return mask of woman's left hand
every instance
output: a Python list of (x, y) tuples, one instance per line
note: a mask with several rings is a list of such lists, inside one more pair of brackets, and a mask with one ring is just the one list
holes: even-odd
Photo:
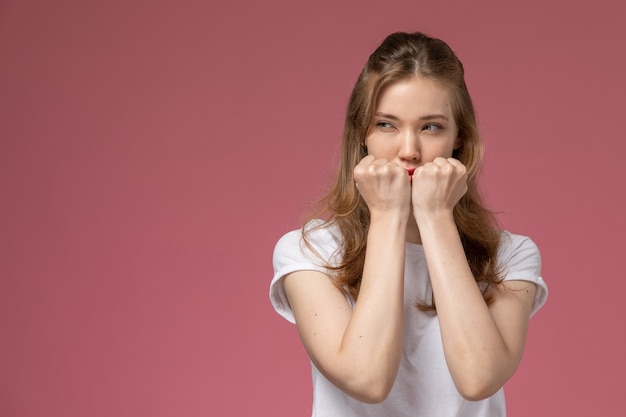
[(467, 169), (458, 159), (438, 157), (435, 160), (417, 168), (414, 172), (412, 180), (412, 201), (414, 214), (417, 221), (420, 216), (427, 216), (433, 214), (451, 213), (454, 207), (467, 191)]

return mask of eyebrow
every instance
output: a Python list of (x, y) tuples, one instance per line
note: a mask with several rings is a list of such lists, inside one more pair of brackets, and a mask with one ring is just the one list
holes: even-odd
[[(431, 120), (442, 119), (447, 121), (448, 117), (442, 114), (433, 114), (431, 115), (426, 115), (419, 118), (419, 120)], [(396, 116), (379, 112), (375, 112), (375, 116), (388, 119), (396, 121), (400, 119)]]

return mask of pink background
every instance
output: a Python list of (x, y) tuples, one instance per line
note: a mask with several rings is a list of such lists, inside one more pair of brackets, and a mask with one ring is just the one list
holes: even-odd
[(507, 385), (509, 416), (622, 416), (626, 361), (624, 245), (624, 100), (626, 72), (624, 10), (619, 1), (528, 1), (514, 5), (498, 1), (283, 1), (3, 1), (0, 5), (0, 413), (1, 417), (46, 416), (309, 416), (311, 399), (309, 365), (294, 328), (273, 312), (267, 297), (273, 246), (281, 234), (298, 226), (301, 210), (319, 194), (332, 173), (348, 94), (367, 56), (389, 32), (421, 30), (448, 41), (464, 62), (488, 149), (483, 185), (489, 202), (507, 229), (531, 236), (543, 250), (544, 276), (552, 291), (547, 305), (533, 318), (522, 368)]

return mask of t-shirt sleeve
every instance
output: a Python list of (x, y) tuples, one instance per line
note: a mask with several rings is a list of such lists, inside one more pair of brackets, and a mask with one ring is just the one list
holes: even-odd
[(311, 251), (304, 242), (300, 230), (290, 232), (281, 237), (275, 247), (273, 255), (273, 263), (274, 275), (270, 285), (270, 300), (275, 310), (288, 321), (296, 323), (284, 289), (284, 277), (293, 272), (307, 270), (313, 270), (328, 274), (325, 259), (332, 257), (333, 239), (323, 228), (309, 234), (309, 241), (318, 254)]
[(531, 312), (531, 316), (537, 312), (546, 301), (548, 294), (548, 289), (546, 284), (541, 275), (541, 258), (539, 250), (535, 243), (530, 238), (523, 236), (504, 232), (502, 236), (502, 243), (499, 255), (503, 268), (503, 280), (520, 280), (533, 282), (536, 286), (536, 294)]

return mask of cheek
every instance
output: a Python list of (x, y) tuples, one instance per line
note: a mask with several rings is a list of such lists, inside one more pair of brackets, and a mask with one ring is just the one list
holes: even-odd
[(375, 146), (381, 142), (381, 141), (377, 132), (373, 131), (372, 131), (365, 135), (365, 138), (364, 143), (367, 147), (374, 146)]
[(427, 148), (423, 147), (421, 151), (421, 155), (422, 159), (426, 162), (432, 162), (435, 158), (440, 157), (448, 158), (453, 156), (454, 148), (454, 142), (447, 142), (445, 143), (440, 143), (433, 146)]
[(375, 156), (378, 158), (385, 157), (388, 153), (392, 152), (392, 144), (389, 140), (385, 140), (386, 138), (381, 137), (376, 134), (372, 134), (367, 137), (365, 141), (365, 145), (367, 150), (367, 154)]
[(457, 136), (455, 140), (453, 149), (456, 150), (460, 149), (463, 144), (463, 140), (461, 137)]

